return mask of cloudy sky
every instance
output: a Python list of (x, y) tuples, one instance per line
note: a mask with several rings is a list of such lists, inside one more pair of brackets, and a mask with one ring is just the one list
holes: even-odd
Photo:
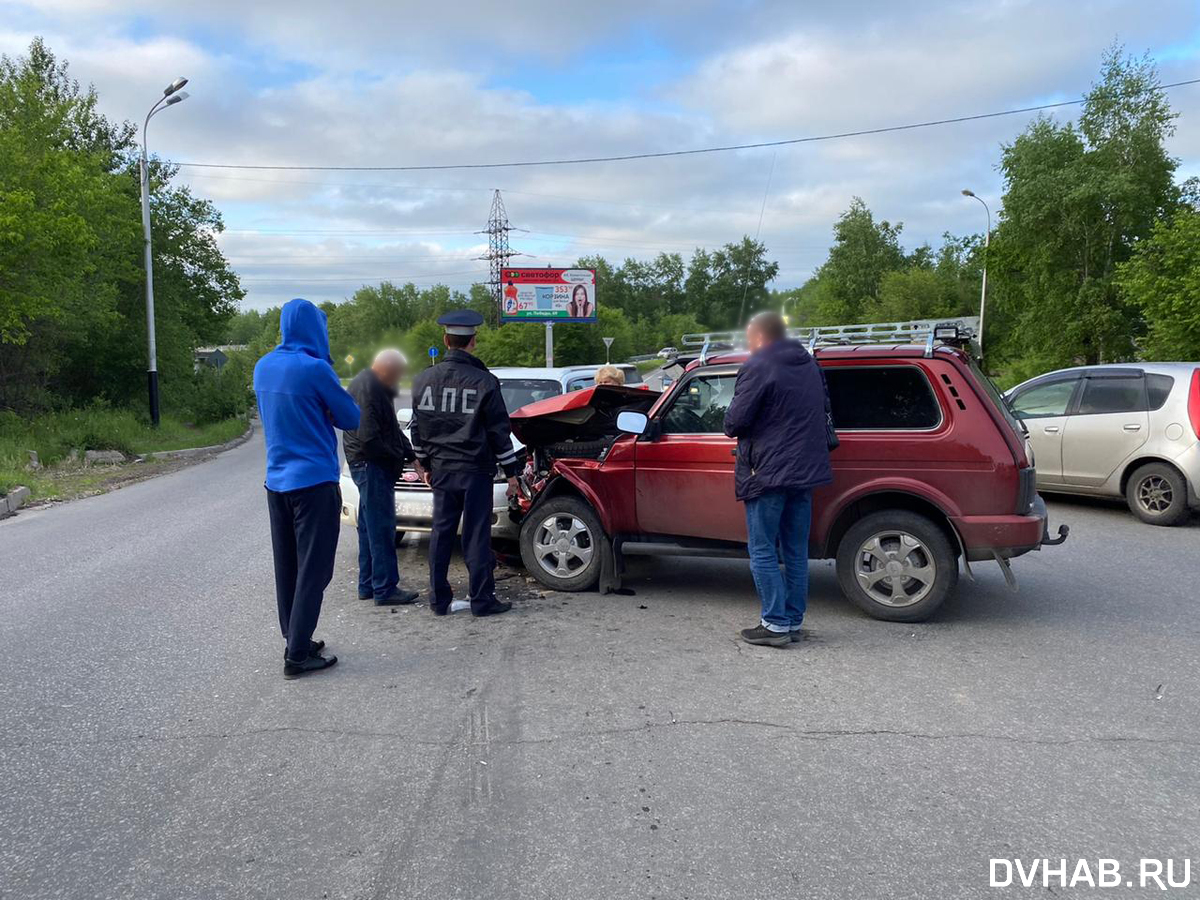
[[(252, 165), (410, 166), (500, 162), (660, 151), (799, 137), (1000, 110), (1076, 98), (1093, 82), (1103, 49), (1115, 39), (1157, 60), (1164, 82), (1200, 77), (1200, 5), (1194, 0), (996, 0), (961, 2), (753, 0), (542, 0), (419, 2), (224, 0), (169, 5), (138, 0), (0, 0), (0, 53), (19, 54), (37, 34), (71, 64), (74, 77), (97, 86), (106, 115), (140, 121), (162, 87), (178, 74), (190, 77), (188, 101), (154, 119), (149, 133), (152, 152), (180, 162)], [(573, 166), (403, 172), (351, 172), (184, 168), (180, 175), (222, 208), (228, 228), (221, 242), (243, 278), (248, 306), (265, 307), (297, 295), (340, 300), (361, 284), (387, 279), (464, 288), (487, 275), (480, 254), (492, 188), (502, 189), (515, 231), (511, 242), (536, 265), (564, 263), (597, 251), (614, 260), (721, 244), (758, 231), (782, 267), (776, 287), (798, 286), (824, 258), (835, 217), (858, 195), (882, 218), (903, 221), (906, 245), (937, 241), (942, 232), (981, 232), (983, 210), (958, 192), (967, 186), (999, 205), (998, 152), (1030, 119), (1021, 115), (938, 128), (765, 150)], [(1179, 128), (1171, 146), (1184, 174), (1200, 174), (1200, 89), (1200, 84), (1171, 92)]]

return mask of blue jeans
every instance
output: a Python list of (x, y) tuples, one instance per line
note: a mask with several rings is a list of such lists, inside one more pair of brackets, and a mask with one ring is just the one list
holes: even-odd
[[(812, 489), (776, 489), (745, 502), (751, 572), (762, 604), (761, 624), (769, 630), (782, 633), (799, 629), (805, 612), (808, 589), (808, 541), (811, 521)], [(783, 559), (784, 572), (780, 571), (779, 556)]]
[(377, 600), (387, 599), (396, 589), (400, 580), (395, 545), (396, 518), (394, 488), (395, 480), (388, 468), (369, 462), (350, 465), (350, 474), (359, 492), (357, 524), (359, 547), (359, 578), (358, 591), (360, 596), (372, 596)]

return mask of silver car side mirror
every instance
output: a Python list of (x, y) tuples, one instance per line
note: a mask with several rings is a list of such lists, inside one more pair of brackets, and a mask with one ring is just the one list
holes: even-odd
[(644, 413), (630, 410), (626, 410), (618, 413), (616, 420), (616, 425), (619, 430), (624, 433), (638, 435), (642, 435), (646, 430), (648, 422), (648, 417)]

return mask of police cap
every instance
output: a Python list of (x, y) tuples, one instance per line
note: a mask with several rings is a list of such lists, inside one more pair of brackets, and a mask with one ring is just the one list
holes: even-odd
[(475, 310), (465, 309), (449, 311), (438, 318), (437, 323), (442, 326), (446, 334), (469, 336), (476, 334), (476, 329), (484, 323), (484, 316)]

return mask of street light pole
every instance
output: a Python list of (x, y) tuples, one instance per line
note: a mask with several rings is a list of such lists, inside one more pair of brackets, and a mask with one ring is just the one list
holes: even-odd
[(150, 119), (158, 112), (187, 98), (188, 93), (179, 91), (189, 80), (180, 76), (164, 89), (163, 95), (148, 112), (144, 122), (140, 162), (140, 177), (142, 220), (144, 236), (144, 262), (146, 273), (146, 301), (148, 368), (148, 396), (151, 425), (157, 427), (160, 421), (153, 284), (153, 273), (150, 208), (150, 180), (147, 144), (147, 132)]
[(990, 209), (985, 201), (969, 189), (962, 189), (962, 195), (978, 200), (984, 207), (987, 219), (987, 229), (985, 233), (985, 251), (982, 275), (980, 311), (979, 346), (981, 359), (983, 355), (984, 337), (984, 321), (986, 301), (988, 252), (990, 247), (990, 236), (991, 226)]

